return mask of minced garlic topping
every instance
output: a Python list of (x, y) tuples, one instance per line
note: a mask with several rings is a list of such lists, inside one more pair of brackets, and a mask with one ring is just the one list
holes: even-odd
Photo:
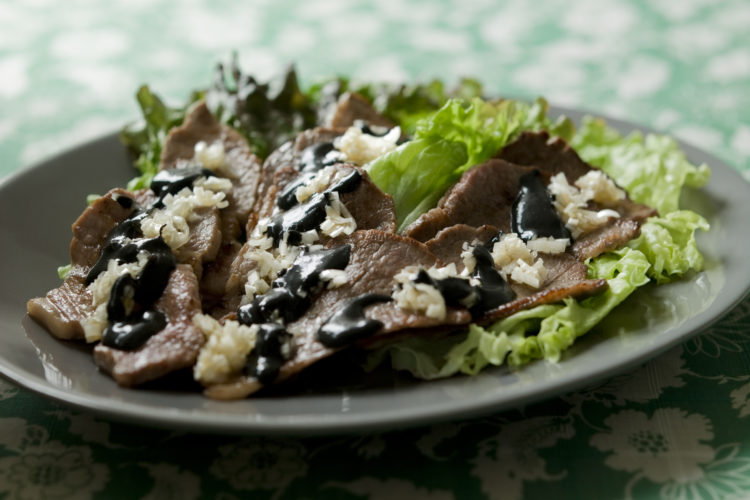
[(549, 191), (554, 197), (554, 205), (556, 210), (574, 238), (606, 224), (610, 219), (619, 217), (619, 213), (611, 209), (593, 211), (586, 208), (590, 200), (605, 206), (612, 205), (626, 197), (625, 192), (616, 186), (612, 180), (602, 172), (598, 170), (592, 170), (575, 181), (574, 185), (570, 185), (563, 173), (559, 173), (552, 177), (548, 187)]
[[(256, 226), (247, 242), (249, 249), (244, 255), (244, 260), (256, 262), (256, 266), (248, 272), (245, 288), (245, 294), (242, 299), (243, 304), (248, 303), (256, 297), (269, 291), (273, 282), (282, 271), (291, 267), (301, 251), (301, 247), (288, 244), (286, 233), (279, 243), (278, 247), (274, 247), (272, 238), (265, 234), (269, 220), (264, 218)], [(353, 233), (357, 227), (356, 222), (346, 207), (340, 200), (338, 193), (332, 191), (328, 196), (329, 203), (325, 206), (326, 216), (320, 227), (320, 233), (332, 238)], [(314, 229), (301, 234), (301, 245), (311, 250), (323, 247), (314, 244), (320, 240), (320, 234)], [(321, 275), (321, 280), (326, 281), (329, 288), (339, 286), (347, 281), (345, 275), (330, 272)]]
[[(513, 232), (502, 236), (500, 240), (494, 244), (491, 253), (495, 266), (504, 278), (535, 288), (539, 288), (547, 277), (547, 270), (544, 266), (543, 259), (539, 258), (536, 251)], [(542, 242), (542, 245), (546, 244), (549, 248), (556, 249), (562, 246), (562, 252), (566, 247), (554, 240)], [(567, 244), (567, 240), (563, 240)]]
[[(255, 267), (248, 272), (245, 288), (245, 295), (242, 299), (243, 304), (251, 301), (257, 296), (269, 291), (273, 282), (282, 271), (290, 267), (301, 251), (300, 247), (287, 244), (286, 235), (277, 247), (273, 247), (273, 239), (263, 234), (267, 225), (267, 221), (261, 221), (256, 227), (247, 243), (249, 250), (243, 255), (245, 260), (255, 262)], [(317, 232), (312, 231), (303, 234), (303, 242), (310, 244), (319, 239)]]
[(304, 203), (313, 195), (324, 191), (333, 183), (333, 179), (338, 169), (332, 166), (328, 166), (318, 171), (308, 180), (302, 185), (295, 190), (295, 197), (299, 203)]
[(247, 356), (254, 347), (258, 330), (258, 325), (245, 326), (234, 320), (227, 320), (222, 324), (211, 316), (203, 314), (196, 314), (192, 320), (194, 325), (205, 335), (207, 340), (200, 352), (193, 370), (194, 378), (203, 384), (208, 385), (225, 382), (233, 375), (240, 373), (246, 361)]
[(416, 283), (409, 281), (402, 284), (392, 295), (393, 299), (400, 308), (413, 311), (424, 314), (429, 317), (439, 320), (445, 319), (447, 313), (445, 301), (442, 295), (438, 289), (430, 285), (423, 283)]
[(195, 212), (200, 208), (215, 206), (220, 209), (228, 206), (225, 193), (233, 187), (230, 180), (211, 176), (196, 180), (192, 188), (185, 187), (174, 195), (168, 194), (163, 198), (164, 207), (153, 211), (141, 221), (141, 227), (144, 237), (151, 238), (161, 235), (173, 251), (188, 242), (190, 236), (189, 223), (199, 218)]
[[(417, 266), (407, 266), (393, 277), (400, 286), (391, 294), (397, 306), (403, 309), (413, 311), (441, 321), (445, 319), (447, 312), (445, 300), (439, 290), (433, 286), (425, 283), (417, 283), (413, 281), (421, 269)], [(437, 280), (453, 277), (468, 278), (468, 274), (464, 273), (458, 274), (455, 264), (451, 264), (439, 268), (434, 266), (425, 270), (432, 279)], [(474, 304), (465, 304), (469, 307)]]
[(209, 170), (216, 171), (221, 171), (225, 164), (225, 149), (223, 143), (220, 141), (216, 141), (209, 145), (204, 141), (198, 141), (194, 147), (194, 159), (196, 160)]
[(326, 218), (320, 225), (320, 229), (323, 234), (332, 238), (342, 235), (350, 235), (356, 230), (357, 226), (356, 222), (347, 208), (341, 201), (337, 192), (331, 192), (329, 195), (329, 203), (325, 206)]
[(87, 342), (94, 342), (100, 340), (103, 332), (107, 327), (109, 323), (107, 312), (107, 306), (113, 285), (118, 278), (126, 273), (135, 278), (141, 273), (148, 259), (148, 254), (142, 251), (138, 253), (136, 262), (118, 264), (114, 259), (109, 261), (106, 270), (100, 273), (94, 281), (87, 286), (88, 290), (92, 292), (93, 299), (92, 304), (95, 309), (92, 315), (80, 321)]
[(345, 160), (359, 165), (364, 165), (374, 160), (379, 157), (396, 149), (398, 141), (401, 135), (400, 127), (394, 127), (385, 136), (376, 136), (364, 133), (359, 127), (352, 126), (348, 128), (344, 134), (334, 140), (334, 147), (341, 152), (345, 156)]

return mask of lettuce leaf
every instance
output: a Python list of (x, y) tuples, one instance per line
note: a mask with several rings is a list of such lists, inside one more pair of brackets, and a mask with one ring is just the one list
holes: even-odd
[[(634, 133), (624, 137), (601, 120), (586, 118), (571, 143), (585, 160), (601, 167), (629, 192), (634, 200), (655, 206), (662, 215), (648, 219), (642, 226), (640, 236), (621, 249), (604, 254), (588, 262), (589, 277), (607, 279), (609, 287), (602, 294), (579, 301), (568, 299), (562, 304), (545, 305), (522, 311), (487, 327), (471, 325), (465, 334), (434, 340), (416, 338), (383, 348), (372, 355), (370, 366), (389, 358), (393, 368), (411, 372), (415, 377), (428, 379), (446, 377), (456, 373), (475, 374), (489, 365), (518, 366), (537, 359), (545, 359), (553, 362), (582, 335), (590, 330), (639, 287), (653, 280), (659, 283), (669, 282), (689, 271), (702, 269), (703, 259), (695, 239), (696, 230), (708, 230), (708, 223), (703, 217), (689, 210), (679, 210), (679, 196), (683, 186), (698, 187), (708, 182), (709, 168), (703, 165), (697, 167), (689, 163), (674, 141), (667, 137)], [(477, 156), (482, 156), (483, 141), (475, 139), (472, 127), (442, 130), (439, 122), (430, 129), (439, 133), (454, 134)], [(529, 128), (546, 121), (539, 115), (526, 123)]]
[(282, 75), (267, 82), (260, 82), (239, 68), (236, 53), (232, 58), (228, 70), (222, 64), (218, 64), (213, 84), (206, 92), (206, 102), (210, 110), (220, 121), (233, 127), (247, 138), (254, 153), (259, 157), (264, 158), (283, 143), (294, 138), (301, 131), (315, 126), (317, 122), (317, 110), (312, 98), (301, 90), (294, 68), (290, 66)]
[(705, 231), (709, 230), (709, 223), (697, 213), (687, 210), (679, 210), (668, 214), (663, 217), (652, 217), (642, 224), (640, 236), (630, 242), (628, 246), (644, 253), (651, 265), (648, 275), (658, 283), (667, 283), (691, 270), (700, 271), (703, 267), (704, 259), (696, 244), (695, 231), (699, 229)]
[[(542, 100), (529, 104), (512, 100), (486, 101), (479, 98), (469, 100), (451, 99), (440, 109), (415, 123), (414, 139), (368, 164), (368, 171), (375, 184), (393, 197), (400, 231), (429, 209), (434, 207), (439, 199), (460, 177), (469, 168), (487, 160), (522, 131), (551, 128), (562, 134), (569, 134), (573, 129), (565, 119), (553, 125), (547, 116), (547, 103)], [(442, 152), (449, 152), (441, 158)]]
[(446, 377), (459, 372), (474, 375), (489, 365), (499, 366), (505, 363), (513, 367), (522, 365), (534, 360), (543, 358), (554, 362), (559, 360), (561, 353), (573, 344), (576, 339), (590, 330), (635, 290), (649, 281), (647, 274), (650, 264), (644, 254), (630, 247), (602, 255), (588, 264), (590, 277), (608, 279), (609, 288), (603, 293), (580, 301), (569, 299), (562, 304), (543, 305), (519, 312), (486, 328), (472, 324), (463, 340), (457, 343), (455, 338), (442, 339), (433, 345), (427, 339), (414, 339), (385, 347), (373, 354), (368, 367), (374, 366), (389, 356), (392, 368), (408, 371), (415, 377), (429, 379)]
[(461, 78), (454, 87), (449, 88), (440, 80), (435, 79), (424, 83), (396, 84), (385, 82), (357, 82), (341, 77), (321, 81), (310, 86), (305, 93), (316, 103), (325, 106), (334, 102), (342, 94), (348, 91), (355, 92), (370, 100), (376, 110), (401, 128), (403, 133), (410, 136), (414, 133), (419, 120), (427, 117), (442, 107), (450, 99), (457, 98), (467, 100), (482, 96), (482, 85), (478, 80), (470, 78)]
[(400, 230), (413, 221), (420, 215), (434, 206), (445, 191), (456, 179), (455, 171), (467, 161), (468, 156), (466, 147), (463, 143), (431, 137), (429, 138), (415, 139), (404, 144), (394, 151), (383, 156), (371, 164), (369, 174), (374, 183), (393, 197)]
[(195, 93), (183, 107), (171, 107), (166, 105), (158, 95), (152, 92), (148, 86), (144, 85), (137, 90), (136, 98), (142, 114), (142, 120), (128, 125), (123, 128), (119, 136), (121, 141), (136, 157), (134, 164), (141, 175), (131, 180), (127, 185), (128, 190), (135, 190), (148, 187), (153, 177), (157, 172), (162, 148), (167, 134), (170, 129), (181, 124), (189, 105), (200, 97), (200, 93)]
[(688, 161), (675, 140), (667, 136), (648, 134), (644, 137), (640, 132), (633, 132), (625, 137), (607, 125), (604, 120), (588, 117), (582, 121), (580, 129), (570, 143), (584, 160), (602, 169), (627, 191), (633, 200), (656, 208), (660, 214), (664, 215), (679, 209), (679, 198), (683, 186), (698, 187), (705, 185), (711, 173), (707, 165), (694, 166)]

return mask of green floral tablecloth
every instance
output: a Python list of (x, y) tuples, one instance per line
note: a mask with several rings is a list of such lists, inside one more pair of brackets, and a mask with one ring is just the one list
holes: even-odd
[[(718, 156), (750, 178), (750, 4), (746, 0), (712, 1), (541, 0), (534, 2), (382, 1), (376, 2), (318, 1), (195, 2), (132, 0), (108, 1), (6, 0), (0, 3), (0, 177), (84, 140), (109, 132), (137, 115), (133, 92), (143, 81), (168, 98), (181, 101), (192, 88), (208, 83), (215, 63), (237, 48), (242, 66), (266, 77), (293, 61), (305, 81), (336, 73), (394, 81), (437, 77), (452, 81), (463, 75), (479, 75), (490, 92), (527, 98), (542, 94), (555, 104), (592, 110), (665, 130)], [(0, 499), (73, 498), (225, 499), (244, 498), (369, 498), (449, 499), (484, 498), (750, 498), (750, 301), (746, 300), (717, 325), (638, 369), (555, 399), (478, 419), (381, 434), (326, 438), (240, 438), (197, 435), (122, 425), (66, 408), (0, 380)]]

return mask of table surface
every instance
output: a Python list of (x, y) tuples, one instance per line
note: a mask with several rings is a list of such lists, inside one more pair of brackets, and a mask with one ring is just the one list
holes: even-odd
[[(305, 82), (333, 74), (398, 81), (438, 77), (450, 82), (464, 75), (478, 76), (492, 93), (530, 98), (541, 94), (557, 105), (587, 109), (667, 131), (716, 155), (750, 179), (750, 4), (746, 0), (659, 2), (542, 0), (535, 2), (382, 1), (372, 3), (337, 0), (301, 3), (289, 1), (217, 2), (6, 0), (0, 4), (0, 175), (5, 176), (71, 146), (114, 130), (137, 115), (133, 92), (143, 82), (171, 100), (182, 101), (194, 87), (207, 85), (216, 62), (237, 49), (243, 66), (261, 76), (271, 76), (292, 61)], [(476, 419), (369, 435), (326, 438), (219, 437), (136, 427), (112, 422), (64, 407), (0, 380), (0, 498), (408, 498), (413, 499), (524, 498), (750, 498), (750, 300), (746, 300), (719, 323), (641, 367), (582, 390), (536, 404)]]

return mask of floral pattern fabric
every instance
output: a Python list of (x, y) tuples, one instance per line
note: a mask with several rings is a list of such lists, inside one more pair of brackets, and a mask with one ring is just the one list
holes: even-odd
[[(62, 2), (8, 0), (0, 8), (0, 177), (87, 139), (115, 130), (137, 115), (133, 93), (144, 82), (169, 99), (180, 100), (193, 88), (208, 83), (214, 63), (237, 49), (243, 67), (266, 77), (293, 61), (306, 82), (333, 74), (397, 81), (438, 77), (450, 82), (464, 75), (478, 76), (494, 94), (524, 97), (543, 95), (555, 104), (590, 110), (667, 131), (718, 156), (750, 178), (750, 4), (744, 0), (705, 1), (551, 0), (536, 1), (319, 1), (196, 2), (127, 0)], [(596, 382), (585, 389), (482, 418), (370, 435), (318, 438), (235, 437), (180, 433), (115, 423), (63, 407), (0, 380), (0, 498), (295, 499), (421, 499), (620, 498), (709, 499), (750, 498), (750, 300), (746, 300), (717, 324), (634, 371)]]

